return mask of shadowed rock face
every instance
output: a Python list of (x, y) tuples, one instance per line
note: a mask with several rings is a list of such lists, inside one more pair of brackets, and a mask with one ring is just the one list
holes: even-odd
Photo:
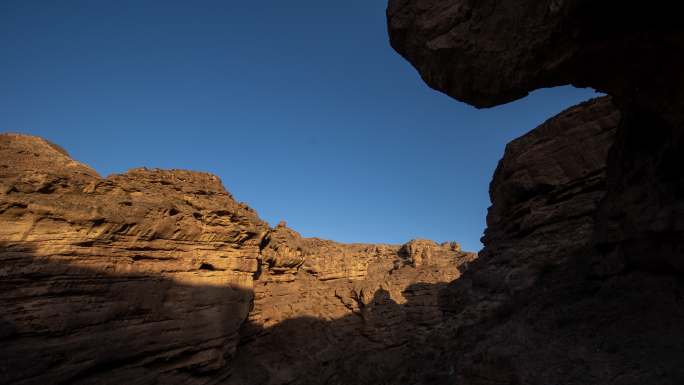
[(534, 89), (569, 84), (581, 87), (591, 87), (615, 96), (620, 106), (623, 98), (634, 99), (637, 104), (651, 105), (654, 111), (676, 103), (681, 106), (684, 76), (679, 70), (684, 60), (684, 29), (679, 20), (676, 4), (660, 1), (649, 5), (611, 1), (567, 0), (542, 1), (525, 0), (390, 0), (387, 9), (389, 35), (392, 46), (416, 67), (427, 84), (457, 99), (478, 107), (487, 107), (509, 102), (522, 97)]
[(429, 86), (477, 107), (493, 106), (520, 98), (536, 88), (570, 84), (609, 93), (620, 117), (604, 100), (578, 105), (510, 144), (489, 188), (492, 201), (481, 256), (444, 295), (446, 307), (451, 308), (453, 325), (468, 319), (467, 333), (458, 328), (441, 349), (447, 357), (434, 370), (444, 373), (444, 383), (500, 384), (595, 383), (637, 384), (642, 383), (675, 384), (684, 381), (680, 363), (684, 351), (668, 341), (682, 340), (681, 332), (672, 326), (683, 322), (682, 289), (684, 222), (684, 88), (684, 26), (678, 21), (674, 3), (641, 4), (609, 1), (455, 0), (390, 0), (387, 11), (390, 39), (393, 47), (416, 67)]
[[(255, 283), (255, 308), (242, 331), (243, 342), (236, 356), (232, 375), (224, 381), (231, 384), (454, 384), (478, 385), (501, 384), (680, 384), (684, 379), (681, 363), (684, 347), (674, 341), (683, 341), (684, 293), (679, 278), (626, 268), (620, 259), (602, 258), (592, 246), (591, 237), (596, 225), (594, 218), (606, 189), (606, 158), (614, 140), (621, 115), (606, 96), (574, 106), (509, 144), (489, 187), (492, 199), (481, 257), (474, 259), (454, 254), (448, 259), (435, 256), (453, 254), (457, 246), (418, 240), (399, 247), (388, 245), (342, 245), (327, 241), (302, 238), (283, 225), (274, 229), (268, 247), (285, 251), (283, 262), (263, 262), (260, 279)], [(339, 270), (347, 273), (329, 280), (322, 280), (331, 269), (315, 250), (346, 255)], [(353, 268), (367, 261), (378, 270)], [(451, 283), (421, 283), (405, 286), (405, 282), (440, 282), (451, 278)], [(307, 267), (308, 257), (316, 267)], [(425, 265), (419, 261), (437, 261)]]
[(684, 251), (681, 240), (684, 236), (684, 174), (680, 171), (684, 160), (684, 69), (684, 25), (679, 21), (675, 3), (659, 2), (647, 4), (606, 1), (567, 0), (562, 1), (506, 0), (391, 0), (387, 10), (389, 34), (392, 46), (413, 64), (431, 87), (478, 107), (488, 107), (514, 100), (537, 88), (569, 84), (597, 89), (611, 95), (622, 116), (615, 142), (607, 161), (607, 193), (597, 212), (594, 243), (604, 255), (623, 260), (627, 266), (656, 272), (684, 271)]
[(657, 275), (642, 270), (625, 268), (623, 260), (601, 256), (592, 245), (592, 235), (596, 227), (595, 215), (605, 193), (606, 181), (606, 157), (614, 140), (620, 117), (608, 98), (600, 98), (572, 107), (509, 144), (490, 184), (492, 203), (487, 219), (488, 224), (480, 257), (462, 269), (460, 277), (440, 292), (441, 310), (445, 313), (439, 327), (428, 333), (425, 344), (405, 361), (405, 368), (385, 383), (488, 385), (493, 384), (678, 384), (684, 381), (681, 359), (684, 355), (684, 345), (672, 342), (684, 340), (684, 332), (679, 326), (684, 320), (684, 286), (676, 275)]

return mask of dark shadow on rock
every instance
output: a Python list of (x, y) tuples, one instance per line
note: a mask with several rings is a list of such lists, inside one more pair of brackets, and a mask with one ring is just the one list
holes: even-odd
[(269, 328), (262, 328), (254, 324), (244, 324), (243, 331), (244, 339), (233, 363), (233, 373), (226, 383), (233, 384), (398, 384), (417, 375), (426, 375), (430, 379), (432, 375), (421, 369), (419, 373), (411, 373), (416, 368), (411, 359), (435, 353), (431, 347), (434, 343), (433, 335), (444, 321), (437, 302), (438, 292), (446, 287), (447, 283), (416, 283), (404, 288), (403, 295), (407, 302), (400, 304), (392, 299), (387, 291), (381, 288), (376, 290), (372, 298), (357, 312), (338, 319), (326, 320), (310, 317), (291, 318)]
[(461, 277), (440, 293), (440, 302), (454, 333), (447, 338), (436, 348), (445, 354), (432, 365), (436, 372), (453, 370), (453, 379), (460, 384), (588, 384), (592, 383), (637, 384), (652, 383), (674, 385), (684, 383), (684, 368), (681, 364), (684, 354), (684, 331), (680, 326), (684, 320), (684, 283), (676, 274), (664, 275), (635, 270), (622, 270), (612, 275), (598, 274), (595, 266), (600, 254), (588, 247), (575, 252), (560, 264), (552, 258), (529, 273), (534, 285), (513, 293), (505, 283), (504, 271), (511, 274), (515, 261), (503, 269), (491, 260), (484, 258), (471, 263)]
[(450, 284), (412, 284), (404, 290), (405, 303), (397, 304), (382, 290), (377, 290), (372, 301), (359, 312), (339, 319), (328, 320), (306, 317), (289, 319), (267, 329), (245, 324), (243, 331), (250, 329), (249, 338), (244, 339), (232, 364), (232, 375), (223, 382), (229, 384), (459, 384), (483, 385), (490, 384), (679, 384), (683, 383), (684, 331), (681, 326), (684, 321), (684, 285), (676, 275), (662, 276), (640, 271), (625, 271), (609, 277), (597, 275), (591, 264), (598, 255), (590, 248), (581, 248), (559, 265), (551, 255), (546, 265), (537, 265), (529, 273), (535, 284), (512, 293), (501, 272), (511, 270), (511, 265), (503, 269), (491, 260), (482, 259), (471, 262), (461, 277)]
[(598, 276), (590, 267), (591, 249), (583, 249), (559, 265), (550, 261), (534, 270), (535, 285), (512, 293), (509, 286), (502, 284), (496, 258), (473, 260), (459, 279), (449, 284), (413, 283), (402, 292), (406, 302), (399, 304), (380, 288), (360, 310), (340, 319), (292, 318), (266, 329), (254, 324), (242, 324), (239, 346), (236, 322), (253, 294), (237, 288), (182, 285), (159, 277), (108, 274), (88, 269), (34, 258), (27, 246), (4, 244), (1, 251), (4, 265), (11, 258), (18, 271), (3, 270), (0, 286), (2, 312), (0, 323), (0, 383), (141, 383), (308, 384), (576, 384), (599, 383), (632, 384), (642, 383), (679, 384), (684, 380), (681, 360), (684, 355), (684, 306), (682, 281), (675, 276), (665, 277), (638, 271), (625, 271), (612, 277)]
[[(196, 286), (178, 283), (168, 278), (143, 274), (117, 274), (79, 266), (35, 256), (31, 243), (4, 243), (0, 244), (0, 378), (1, 384), (100, 384), (205, 383), (216, 376), (233, 354), (239, 338), (238, 331), (249, 310), (252, 297), (251, 291), (231, 286)], [(199, 274), (214, 274), (210, 270)]]

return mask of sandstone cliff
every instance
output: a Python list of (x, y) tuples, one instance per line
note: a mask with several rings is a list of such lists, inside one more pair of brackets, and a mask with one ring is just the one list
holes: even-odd
[(238, 331), (251, 306), (253, 274), (257, 271), (260, 241), (269, 229), (251, 209), (234, 201), (214, 175), (193, 172), (139, 169), (102, 179), (91, 169), (73, 160), (60, 148), (42, 139), (4, 133), (0, 138), (0, 221), (0, 277), (1, 338), (3, 347), (0, 353), (0, 383), (125, 383), (133, 379), (141, 383), (171, 381), (170, 376), (181, 382), (193, 374), (220, 368), (235, 351), (239, 338)]
[[(458, 244), (416, 240), (403, 245), (344, 244), (301, 236), (282, 224), (271, 230), (248, 206), (235, 201), (214, 175), (189, 171), (137, 169), (102, 179), (93, 169), (71, 159), (63, 149), (40, 138), (3, 133), (0, 137), (0, 337), (0, 383), (40, 384), (49, 383), (214, 383), (218, 381), (237, 383), (282, 383), (303, 380), (302, 373), (323, 368), (328, 363), (344, 362), (345, 354), (385, 354), (386, 348), (401, 347), (418, 338), (421, 330), (440, 321), (443, 313), (437, 305), (438, 290), (459, 276), (459, 265), (475, 259), (475, 254), (462, 252)], [(346, 353), (338, 346), (350, 342)]]

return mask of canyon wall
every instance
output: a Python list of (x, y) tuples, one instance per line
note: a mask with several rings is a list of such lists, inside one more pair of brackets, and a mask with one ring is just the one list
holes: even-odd
[[(684, 382), (684, 371), (681, 366), (684, 350), (684, 333), (678, 326), (684, 321), (684, 286), (677, 275), (662, 275), (627, 267), (622, 259), (602, 255), (593, 244), (597, 213), (606, 195), (608, 154), (616, 139), (620, 115), (609, 98), (605, 97), (583, 103), (567, 110), (509, 144), (490, 184), (491, 207), (487, 217), (488, 228), (483, 239), (485, 246), (477, 260), (442, 293), (445, 324), (452, 334), (441, 334), (441, 360), (416, 360), (435, 363), (427, 372), (441, 373), (442, 380), (434, 383), (485, 384), (676, 384)], [(413, 383), (432, 383), (421, 376)]]
[(684, 383), (684, 331), (683, 243), (684, 145), (683, 86), (684, 38), (672, 4), (644, 7), (620, 3), (621, 17), (612, 17), (616, 2), (504, 0), (391, 0), (387, 11), (391, 45), (414, 65), (430, 86), (480, 108), (516, 100), (536, 88), (568, 84), (593, 87), (610, 95), (574, 106), (509, 144), (490, 185), (491, 201), (481, 255), (462, 252), (457, 244), (415, 240), (403, 245), (344, 244), (301, 236), (283, 223), (271, 229), (251, 208), (234, 200), (214, 175), (187, 171), (138, 169), (105, 178), (70, 158), (62, 148), (36, 137), (0, 134), (0, 383), (37, 384), (49, 383), (353, 384), (679, 384)]
[[(679, 327), (684, 320), (684, 291), (678, 277), (627, 268), (619, 258), (602, 258), (592, 243), (598, 209), (606, 194), (608, 153), (614, 144), (621, 117), (610, 97), (602, 97), (571, 107), (508, 145), (490, 184), (491, 204), (481, 257), (460, 256), (445, 264), (433, 255), (448, 252), (452, 247), (418, 240), (399, 248), (388, 246), (364, 246), (348, 255), (365, 255), (359, 259), (347, 257), (330, 261), (377, 260), (378, 272), (367, 270), (366, 277), (349, 286), (345, 278), (355, 275), (356, 268), (347, 262), (338, 270), (348, 272), (327, 281), (328, 264), (307, 250), (325, 250), (343, 254), (360, 246), (302, 238), (283, 225), (273, 231), (272, 245), (284, 259), (267, 261), (265, 256), (260, 275), (268, 277), (255, 285), (255, 308), (243, 330), (245, 338), (235, 358), (232, 375), (223, 381), (230, 384), (510, 384), (678, 384), (684, 380), (682, 365), (684, 332)], [(430, 284), (451, 277), (450, 283)], [(296, 276), (290, 276), (291, 269), (300, 269)], [(316, 262), (306, 264), (304, 254)], [(404, 282), (423, 282), (404, 287)], [(420, 261), (438, 261), (421, 266)], [(444, 278), (428, 278), (446, 273)]]
[(0, 351), (0, 383), (118, 383), (187, 382), (195, 375), (221, 368), (235, 351), (239, 340), (239, 329), (249, 312), (252, 300), (252, 281), (258, 265), (260, 243), (269, 228), (251, 209), (234, 201), (215, 176), (202, 173), (139, 169), (104, 179), (90, 168), (71, 159), (64, 150), (40, 138), (3, 133), (0, 137), (0, 305), (0, 337), (3, 347)]
[(238, 352), (228, 384), (382, 384), (390, 374), (401, 370), (411, 352), (425, 345), (428, 333), (442, 323), (445, 314), (439, 304), (439, 294), (449, 283), (460, 276), (460, 269), (476, 258), (476, 254), (462, 252), (456, 243), (437, 244), (426, 240), (414, 240), (401, 246), (388, 245), (344, 244), (312, 238), (301, 238), (297, 233), (280, 224), (268, 236), (261, 273), (255, 284), (254, 308), (243, 331), (243, 344)]
[(615, 141), (608, 158), (606, 195), (597, 211), (597, 224), (593, 235), (595, 244), (603, 255), (623, 260), (627, 266), (654, 272), (681, 274), (684, 263), (684, 206), (683, 202), (684, 178), (680, 165), (684, 163), (684, 56), (684, 25), (679, 21), (677, 4), (663, 1), (647, 5), (631, 2), (572, 0), (541, 2), (533, 0), (389, 0), (387, 13), (390, 42), (397, 51), (414, 65), (428, 85), (457, 99), (478, 107), (488, 107), (515, 100), (538, 88), (570, 84), (580, 87), (592, 87), (611, 96), (622, 117)]
[[(489, 107), (517, 99), (538, 88), (570, 84), (582, 87), (592, 87), (611, 96), (615, 111), (595, 102), (571, 109), (576, 119), (584, 115), (609, 121), (615, 132), (608, 144), (607, 132), (593, 139), (568, 140), (564, 131), (551, 132), (545, 142), (528, 135), (510, 144), (491, 185), (492, 204), (481, 257), (444, 293), (451, 323), (468, 318), (468, 332), (456, 327), (451, 343), (440, 348), (446, 358), (434, 368), (445, 373), (444, 383), (559, 384), (609, 383), (620, 384), (676, 384), (684, 382), (681, 366), (683, 336), (676, 326), (684, 320), (682, 276), (684, 225), (684, 113), (684, 33), (674, 3), (641, 4), (576, 0), (543, 2), (528, 0), (390, 0), (387, 12), (390, 41), (395, 50), (412, 63), (429, 86), (476, 107)], [(599, 170), (587, 161), (605, 163), (605, 174), (600, 183), (587, 177)], [(558, 153), (548, 153), (538, 145), (560, 140)], [(537, 150), (545, 155), (534, 163), (526, 162)], [(563, 155), (570, 163), (558, 161)]]
[(640, 383), (680, 384), (684, 379), (681, 367), (684, 313), (684, 293), (679, 277), (628, 267), (623, 259), (604, 255), (593, 244), (598, 214), (607, 191), (607, 159), (619, 131), (621, 115), (606, 96), (570, 108), (508, 145), (490, 186), (491, 202), (481, 256), (461, 251), (458, 244), (416, 240), (403, 245), (342, 244), (315, 238), (304, 238), (282, 223), (271, 229), (249, 207), (234, 201), (214, 175), (193, 172), (138, 169), (103, 179), (91, 169), (69, 158), (61, 148), (39, 138), (10, 134), (0, 135), (0, 181), (1, 257), (0, 383), (59, 383), (336, 384), (533, 384)]
[[(63, 149), (41, 138), (0, 133), (0, 343), (0, 383), (34, 384), (55, 383), (287, 383), (316, 380), (304, 374), (315, 370), (333, 377), (347, 355), (384, 357), (387, 349), (405, 350), (409, 341), (416, 341), (429, 325), (439, 324), (443, 313), (438, 305), (438, 291), (459, 276), (459, 267), (477, 256), (460, 250), (459, 244), (416, 240), (400, 245), (344, 244), (313, 238), (304, 238), (282, 223), (272, 229), (250, 208), (234, 200), (215, 175), (178, 170), (137, 169), (102, 179), (94, 170), (71, 159)], [(397, 365), (402, 354), (397, 354), (387, 365)], [(360, 379), (375, 378), (371, 373)]]

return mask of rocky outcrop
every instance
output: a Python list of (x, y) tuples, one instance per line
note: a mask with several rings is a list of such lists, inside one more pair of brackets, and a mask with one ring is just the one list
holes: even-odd
[[(684, 178), (679, 167), (684, 159), (684, 77), (680, 69), (684, 63), (684, 36), (672, 4), (649, 5), (576, 0), (545, 2), (497, 0), (487, 1), (456, 0), (390, 1), (387, 12), (391, 45), (415, 66), (430, 86), (477, 107), (488, 107), (520, 98), (536, 88), (568, 84), (595, 88), (611, 95), (621, 120), (605, 101), (586, 103), (570, 110), (509, 145), (490, 186), (492, 200), (481, 258), (443, 295), (453, 317), (448, 321), (456, 332), (441, 349), (448, 357), (435, 370), (453, 369), (443, 378), (466, 384), (505, 383), (545, 384), (606, 383), (631, 384), (649, 383), (674, 384), (684, 381), (680, 364), (684, 350), (668, 341), (683, 340), (684, 336), (675, 326), (684, 320), (681, 279), (684, 231), (682, 196)], [(575, 134), (559, 127), (577, 127)], [(463, 320), (467, 320), (467, 332), (463, 332)]]
[[(684, 379), (681, 363), (684, 347), (674, 341), (684, 340), (680, 326), (684, 319), (683, 291), (679, 278), (626, 268), (620, 259), (602, 258), (592, 245), (596, 213), (606, 192), (606, 159), (615, 139), (621, 115), (606, 96), (570, 108), (508, 145), (490, 186), (491, 205), (481, 258), (458, 254), (456, 245), (417, 240), (401, 246), (342, 245), (314, 239), (304, 239), (283, 225), (272, 231), (272, 246), (290, 257), (272, 260), (322, 260), (315, 250), (346, 254), (344, 261), (374, 261), (367, 265), (383, 268), (355, 276), (355, 264), (345, 264), (346, 275), (323, 281), (319, 272), (329, 270), (323, 263), (308, 271), (306, 262), (272, 264), (294, 267), (271, 269), (265, 260), (255, 287), (255, 308), (242, 331), (243, 343), (236, 356), (232, 375), (225, 380), (231, 384), (468, 384), (680, 384)], [(431, 276), (451, 271), (450, 277)], [(442, 263), (450, 253), (452, 263)]]
[[(683, 29), (677, 16), (676, 5), (664, 2), (651, 6), (637, 3), (597, 2), (582, 0), (558, 0), (543, 2), (530, 0), (389, 0), (387, 14), (390, 42), (393, 48), (415, 66), (428, 85), (457, 99), (478, 107), (488, 107), (519, 99), (534, 89), (570, 84), (580, 87), (591, 87), (613, 95), (621, 102), (630, 97), (635, 103), (651, 106), (650, 110), (667, 110), (666, 106), (682, 105), (684, 77), (679, 70), (684, 59)], [(671, 109), (671, 113), (682, 113)]]
[(613, 143), (620, 116), (610, 98), (604, 97), (579, 104), (561, 113), (535, 129), (508, 144), (503, 158), (499, 163), (490, 186), (490, 196), (492, 203), (487, 216), (487, 227), (482, 241), (485, 246), (480, 254), (500, 278), (491, 280), (513, 292), (527, 288), (535, 283), (528, 278), (536, 277), (539, 270), (566, 263), (570, 257), (589, 251), (594, 227), (594, 215), (606, 189), (606, 161), (609, 150)]
[(115, 383), (190, 382), (193, 376), (222, 367), (235, 351), (239, 338), (239, 328), (248, 315), (252, 299), (252, 281), (258, 265), (260, 243), (268, 228), (251, 209), (234, 201), (214, 175), (186, 171), (138, 169), (103, 179), (92, 169), (73, 160), (60, 148), (42, 139), (20, 135), (4, 134), (0, 136), (0, 222), (0, 337), (3, 347), (0, 352), (0, 383)]
[(455, 98), (479, 107), (487, 107), (517, 99), (538, 88), (569, 84), (582, 87), (591, 87), (611, 95), (622, 117), (614, 145), (608, 158), (606, 195), (598, 210), (593, 242), (605, 257), (621, 259), (628, 267), (662, 273), (683, 271), (684, 207), (681, 196), (684, 189), (684, 175), (680, 169), (684, 159), (684, 49), (684, 34), (675, 3), (661, 2), (654, 4), (575, 0), (541, 2), (530, 0), (419, 0), (390, 0), (387, 12), (391, 45), (416, 67), (427, 84)]
[(592, 237), (596, 227), (596, 214), (606, 193), (606, 160), (619, 124), (619, 115), (606, 97), (573, 107), (508, 145), (490, 186), (492, 201), (481, 257), (461, 279), (453, 283), (444, 294), (455, 324), (467, 319), (467, 332), (459, 332), (455, 343), (446, 349), (453, 356), (443, 365), (452, 365), (460, 384), (504, 383), (547, 384), (611, 383), (618, 384), (675, 384), (684, 381), (684, 374), (679, 363), (684, 355), (684, 347), (669, 342), (684, 339), (684, 333), (674, 326), (684, 321), (684, 305), (681, 301), (683, 291), (680, 280), (674, 276), (657, 276), (635, 269), (626, 269), (622, 260), (603, 256), (594, 247)]
[[(359, 363), (367, 375), (337, 374), (349, 354), (375, 356), (379, 366), (387, 349), (403, 352), (439, 323), (444, 313), (438, 306), (438, 292), (459, 275), (459, 267), (477, 256), (462, 252), (458, 244), (416, 240), (403, 245), (344, 244), (313, 238), (303, 238), (283, 223), (271, 229), (246, 205), (236, 202), (214, 175), (180, 170), (135, 169), (123, 174), (101, 178), (94, 170), (71, 159), (63, 149), (40, 138), (13, 134), (0, 134), (0, 320), (0, 383), (34, 384), (53, 383), (304, 383), (316, 380), (302, 374), (315, 371), (346, 380), (377, 378), (368, 373), (377, 364)], [(391, 366), (399, 364), (401, 354), (391, 359)]]

